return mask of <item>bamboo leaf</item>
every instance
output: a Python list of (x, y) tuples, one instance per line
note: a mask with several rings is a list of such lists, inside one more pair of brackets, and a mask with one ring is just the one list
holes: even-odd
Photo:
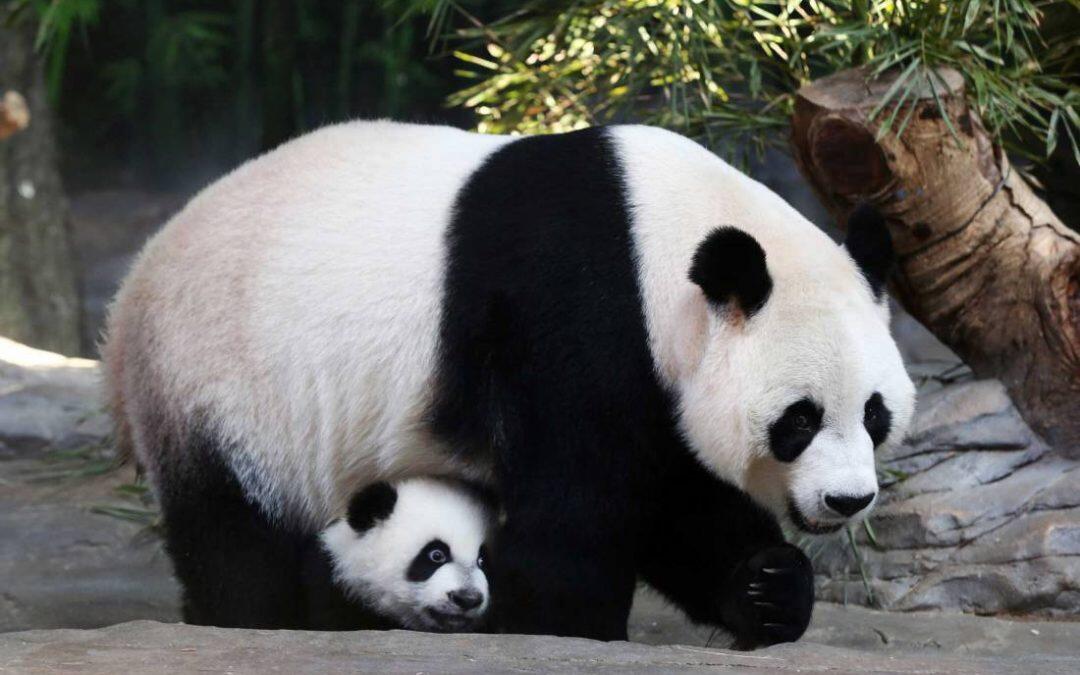
[(870, 113), (870, 120), (875, 119), (880, 112), (891, 102), (901, 88), (906, 84), (920, 64), (920, 58), (916, 57), (897, 78), (886, 92), (881, 101)]

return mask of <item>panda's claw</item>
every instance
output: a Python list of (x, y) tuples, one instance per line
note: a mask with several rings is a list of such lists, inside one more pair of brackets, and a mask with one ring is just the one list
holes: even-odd
[(797, 640), (804, 632), (809, 623), (813, 605), (813, 573), (811, 563), (800, 550), (788, 543), (760, 550), (743, 564), (741, 580), (737, 584), (735, 615), (731, 622), (742, 636), (740, 644), (759, 646)]
[(791, 568), (783, 568), (770, 567), (761, 569), (762, 573), (774, 576), (781, 576), (794, 574), (798, 572), (798, 570)]

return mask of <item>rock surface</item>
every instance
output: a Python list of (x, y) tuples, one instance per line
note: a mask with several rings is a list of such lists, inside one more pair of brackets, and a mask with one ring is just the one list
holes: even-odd
[(95, 627), (139, 618), (178, 619), (175, 583), (157, 537), (147, 536), (146, 527), (155, 514), (139, 500), (133, 469), (114, 470), (107, 440), (109, 421), (99, 405), (97, 362), (67, 358), (31, 349), (0, 338), (0, 627), (0, 631), (45, 627)]
[(904, 610), (947, 608), (983, 614), (1012, 613), (1070, 615), (1080, 610), (1080, 463), (1055, 456), (1023, 423), (997, 380), (956, 382), (920, 397), (919, 410), (908, 442), (879, 457), (885, 489), (869, 520), (869, 529), (857, 528), (858, 551), (868, 581), (864, 582), (855, 553), (846, 541), (835, 539), (812, 546), (819, 579), (819, 597)]
[(333, 673), (342, 672), (417, 673), (497, 673), (508, 672), (639, 673), (714, 672), (720, 668), (743, 672), (957, 673), (1074, 672), (1080, 664), (1074, 656), (1027, 654), (1020, 656), (946, 655), (921, 651), (881, 654), (804, 642), (745, 653), (678, 645), (652, 646), (623, 642), (609, 643), (542, 636), (437, 635), (397, 631), (341, 633), (220, 629), (140, 621), (92, 631), (67, 630), (37, 631), (0, 635), (0, 671), (24, 672), (139, 673), (210, 672), (257, 673)]

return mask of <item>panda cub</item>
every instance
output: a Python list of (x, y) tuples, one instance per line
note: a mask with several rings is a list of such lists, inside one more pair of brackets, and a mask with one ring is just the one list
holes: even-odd
[(486, 540), (493, 524), (493, 508), (480, 489), (464, 483), (430, 478), (414, 478), (393, 483), (377, 482), (356, 493), (350, 502), (346, 516), (334, 522), (310, 541), (304, 552), (303, 577), (306, 611), (305, 628), (327, 630), (392, 629), (398, 628), (443, 632), (471, 632), (480, 629), (490, 603), (486, 571)]

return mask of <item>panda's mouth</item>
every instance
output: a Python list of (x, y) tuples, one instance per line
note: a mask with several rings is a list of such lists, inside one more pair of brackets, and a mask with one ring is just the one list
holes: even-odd
[(789, 518), (795, 525), (799, 529), (810, 534), (820, 535), (833, 533), (844, 527), (845, 521), (831, 523), (818, 521), (809, 519), (802, 513), (793, 500), (789, 498), (787, 501), (787, 510)]
[(428, 620), (440, 631), (461, 631), (475, 624), (477, 619), (474, 617), (459, 613), (444, 612), (434, 608), (429, 607), (423, 611)]

